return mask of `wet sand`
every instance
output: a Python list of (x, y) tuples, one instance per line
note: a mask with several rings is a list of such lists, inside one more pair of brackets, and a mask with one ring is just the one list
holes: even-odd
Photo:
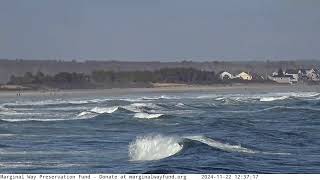
[(0, 91), (0, 97), (16, 97), (19, 92), (22, 95), (19, 97), (32, 96), (49, 96), (72, 95), (77, 95), (81, 96), (98, 94), (96, 95), (115, 96), (135, 94), (152, 93), (177, 93), (192, 92), (225, 93), (240, 93), (238, 94), (247, 93), (257, 93), (280, 92), (320, 92), (320, 85), (302, 85), (304, 84), (296, 85), (289, 85), (267, 84), (237, 84), (232, 86), (212, 85), (190, 85), (168, 86), (164, 86), (149, 88), (125, 88), (101, 89), (69, 90), (47, 91)]

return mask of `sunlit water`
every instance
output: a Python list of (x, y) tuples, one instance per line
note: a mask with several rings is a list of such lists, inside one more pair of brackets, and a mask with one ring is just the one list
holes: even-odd
[(97, 95), (90, 94), (81, 96), (63, 95), (4, 98), (0, 99), (0, 173), (178, 173), (320, 173), (320, 94), (315, 92), (261, 93), (230, 94), (226, 93), (137, 93), (123, 96)]

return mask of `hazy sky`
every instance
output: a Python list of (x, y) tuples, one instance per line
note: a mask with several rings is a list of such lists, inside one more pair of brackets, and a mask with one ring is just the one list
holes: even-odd
[(179, 0), (64, 0), (0, 0), (0, 58), (56, 59), (78, 59), (156, 60), (237, 60), (298, 59), (320, 59), (320, 0), (314, 0)]

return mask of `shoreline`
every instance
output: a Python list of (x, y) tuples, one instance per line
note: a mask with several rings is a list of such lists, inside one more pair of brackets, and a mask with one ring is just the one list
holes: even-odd
[(95, 95), (95, 94), (99, 95), (118, 96), (131, 94), (148, 93), (178, 93), (199, 92), (206, 93), (204, 92), (213, 93), (254, 93), (261, 92), (259, 93), (278, 92), (292, 92), (296, 91), (315, 92), (320, 92), (320, 85), (309, 85), (299, 84), (295, 85), (273, 84), (235, 84), (231, 85), (187, 85), (169, 86), (165, 86), (146, 88), (122, 88), (100, 89), (83, 89), (61, 90), (44, 91), (42, 90), (21, 90), (13, 91), (15, 90), (6, 91), (4, 90), (0, 91), (0, 97), (16, 97), (19, 92), (21, 95), (21, 97), (30, 96), (49, 96), (47, 97), (66, 95)]

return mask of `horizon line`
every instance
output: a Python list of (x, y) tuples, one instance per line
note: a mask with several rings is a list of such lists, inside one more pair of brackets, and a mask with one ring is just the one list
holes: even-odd
[(75, 58), (69, 59), (68, 58), (62, 59), (58, 59), (42, 58), (44, 59), (38, 58), (33, 59), (27, 58), (0, 58), (0, 61), (46, 61), (67, 62), (126, 62), (137, 63), (150, 62), (171, 63), (177, 63), (188, 62), (197, 63), (218, 62), (283, 62), (304, 61), (320, 61), (320, 59), (311, 58), (301, 59), (254, 59), (256, 60), (248, 59), (241, 59), (237, 60), (227, 59), (223, 59), (203, 60), (187, 59), (157, 60), (138, 60), (118, 59), (79, 59)]

